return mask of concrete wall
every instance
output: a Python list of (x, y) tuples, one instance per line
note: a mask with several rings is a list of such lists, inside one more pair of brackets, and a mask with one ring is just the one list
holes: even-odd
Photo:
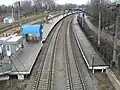
[(107, 68), (106, 73), (112, 83), (116, 90), (120, 90), (120, 82), (114, 74), (109, 68), (108, 70)]

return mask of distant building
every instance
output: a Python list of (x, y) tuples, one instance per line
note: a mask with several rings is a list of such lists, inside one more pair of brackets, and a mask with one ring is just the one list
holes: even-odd
[(4, 23), (10, 23), (14, 22), (14, 19), (12, 17), (8, 16), (9, 17), (5, 17), (3, 20)]

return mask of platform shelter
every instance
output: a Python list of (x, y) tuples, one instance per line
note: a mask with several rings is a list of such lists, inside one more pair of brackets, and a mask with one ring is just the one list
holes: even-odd
[(28, 42), (30, 40), (38, 40), (42, 41), (42, 33), (43, 35), (42, 28), (43, 28), (42, 24), (38, 25), (24, 25), (23, 27), (22, 34), (25, 35), (26, 41)]

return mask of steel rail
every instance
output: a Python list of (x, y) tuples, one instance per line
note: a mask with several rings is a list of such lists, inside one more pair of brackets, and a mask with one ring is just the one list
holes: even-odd
[[(65, 41), (64, 39), (65, 45), (64, 44), (65, 48), (65, 53), (66, 57), (64, 58), (66, 58), (67, 70), (69, 81), (70, 90), (74, 90), (73, 83), (73, 81), (72, 77), (70, 64), (68, 51), (67, 42), (67, 30), (65, 30)], [(71, 20), (70, 19), (70, 21), (71, 21)], [(69, 23), (68, 22), (68, 24), (69, 24)]]
[[(27, 20), (23, 21), (22, 24), (26, 24), (31, 22), (36, 21), (36, 20), (41, 18), (44, 17), (43, 15), (42, 17), (38, 17)], [(0, 33), (1, 34), (13, 28), (13, 26), (9, 25), (11, 26), (6, 26), (5, 28), (1, 28)], [(43, 23), (44, 20), (42, 20), (38, 21), (31, 24)], [(15, 24), (14, 27), (15, 28), (19, 26), (19, 22)], [(58, 16), (62, 14), (59, 14), (53, 17), (54, 18)], [(51, 18), (47, 20), (53, 19)]]
[[(45, 51), (44, 49), (45, 53), (43, 56), (43, 61), (41, 65), (38, 70), (39, 70), (36, 76), (36, 80), (33, 82), (35, 82), (33, 86), (32, 90), (38, 90), (39, 88), (40, 81), (42, 73), (43, 67), (44, 67), (45, 59), (46, 58), (48, 49), (52, 39), (53, 38), (56, 31), (55, 32), (55, 28), (53, 32), (52, 30), (52, 34), (51, 32), (50, 37), (48, 41), (49, 41), (47, 45), (46, 44), (46, 48)], [(50, 61), (51, 64), (49, 73), (48, 86), (48, 90), (50, 90), (51, 84), (51, 77), (52, 79), (51, 75), (52, 71), (52, 66), (53, 60)], [(61, 21), (59, 25), (57, 28), (59, 28), (61, 25)], [(55, 46), (54, 45), (54, 47), (55, 47)], [(54, 51), (54, 50), (53, 49), (53, 51)], [(53, 56), (52, 55), (52, 57), (53, 57)]]
[[(78, 65), (77, 60), (75, 60), (76, 65), (79, 76), (82, 86), (83, 90), (89, 90), (88, 85), (87, 87), (86, 81), (82, 72), (80, 68), (79, 67), (79, 63)], [(77, 44), (78, 48), (81, 54), (80, 48), (78, 47), (80, 47), (79, 43), (78, 38), (75, 32), (71, 30), (71, 34), (72, 34)], [(75, 56), (74, 55), (74, 57), (75, 57)]]

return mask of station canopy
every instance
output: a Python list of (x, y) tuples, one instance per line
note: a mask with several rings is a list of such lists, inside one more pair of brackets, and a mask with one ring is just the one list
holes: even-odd
[(40, 34), (40, 33), (42, 30), (42, 24), (38, 25), (25, 25), (24, 24), (22, 33), (25, 34)]

